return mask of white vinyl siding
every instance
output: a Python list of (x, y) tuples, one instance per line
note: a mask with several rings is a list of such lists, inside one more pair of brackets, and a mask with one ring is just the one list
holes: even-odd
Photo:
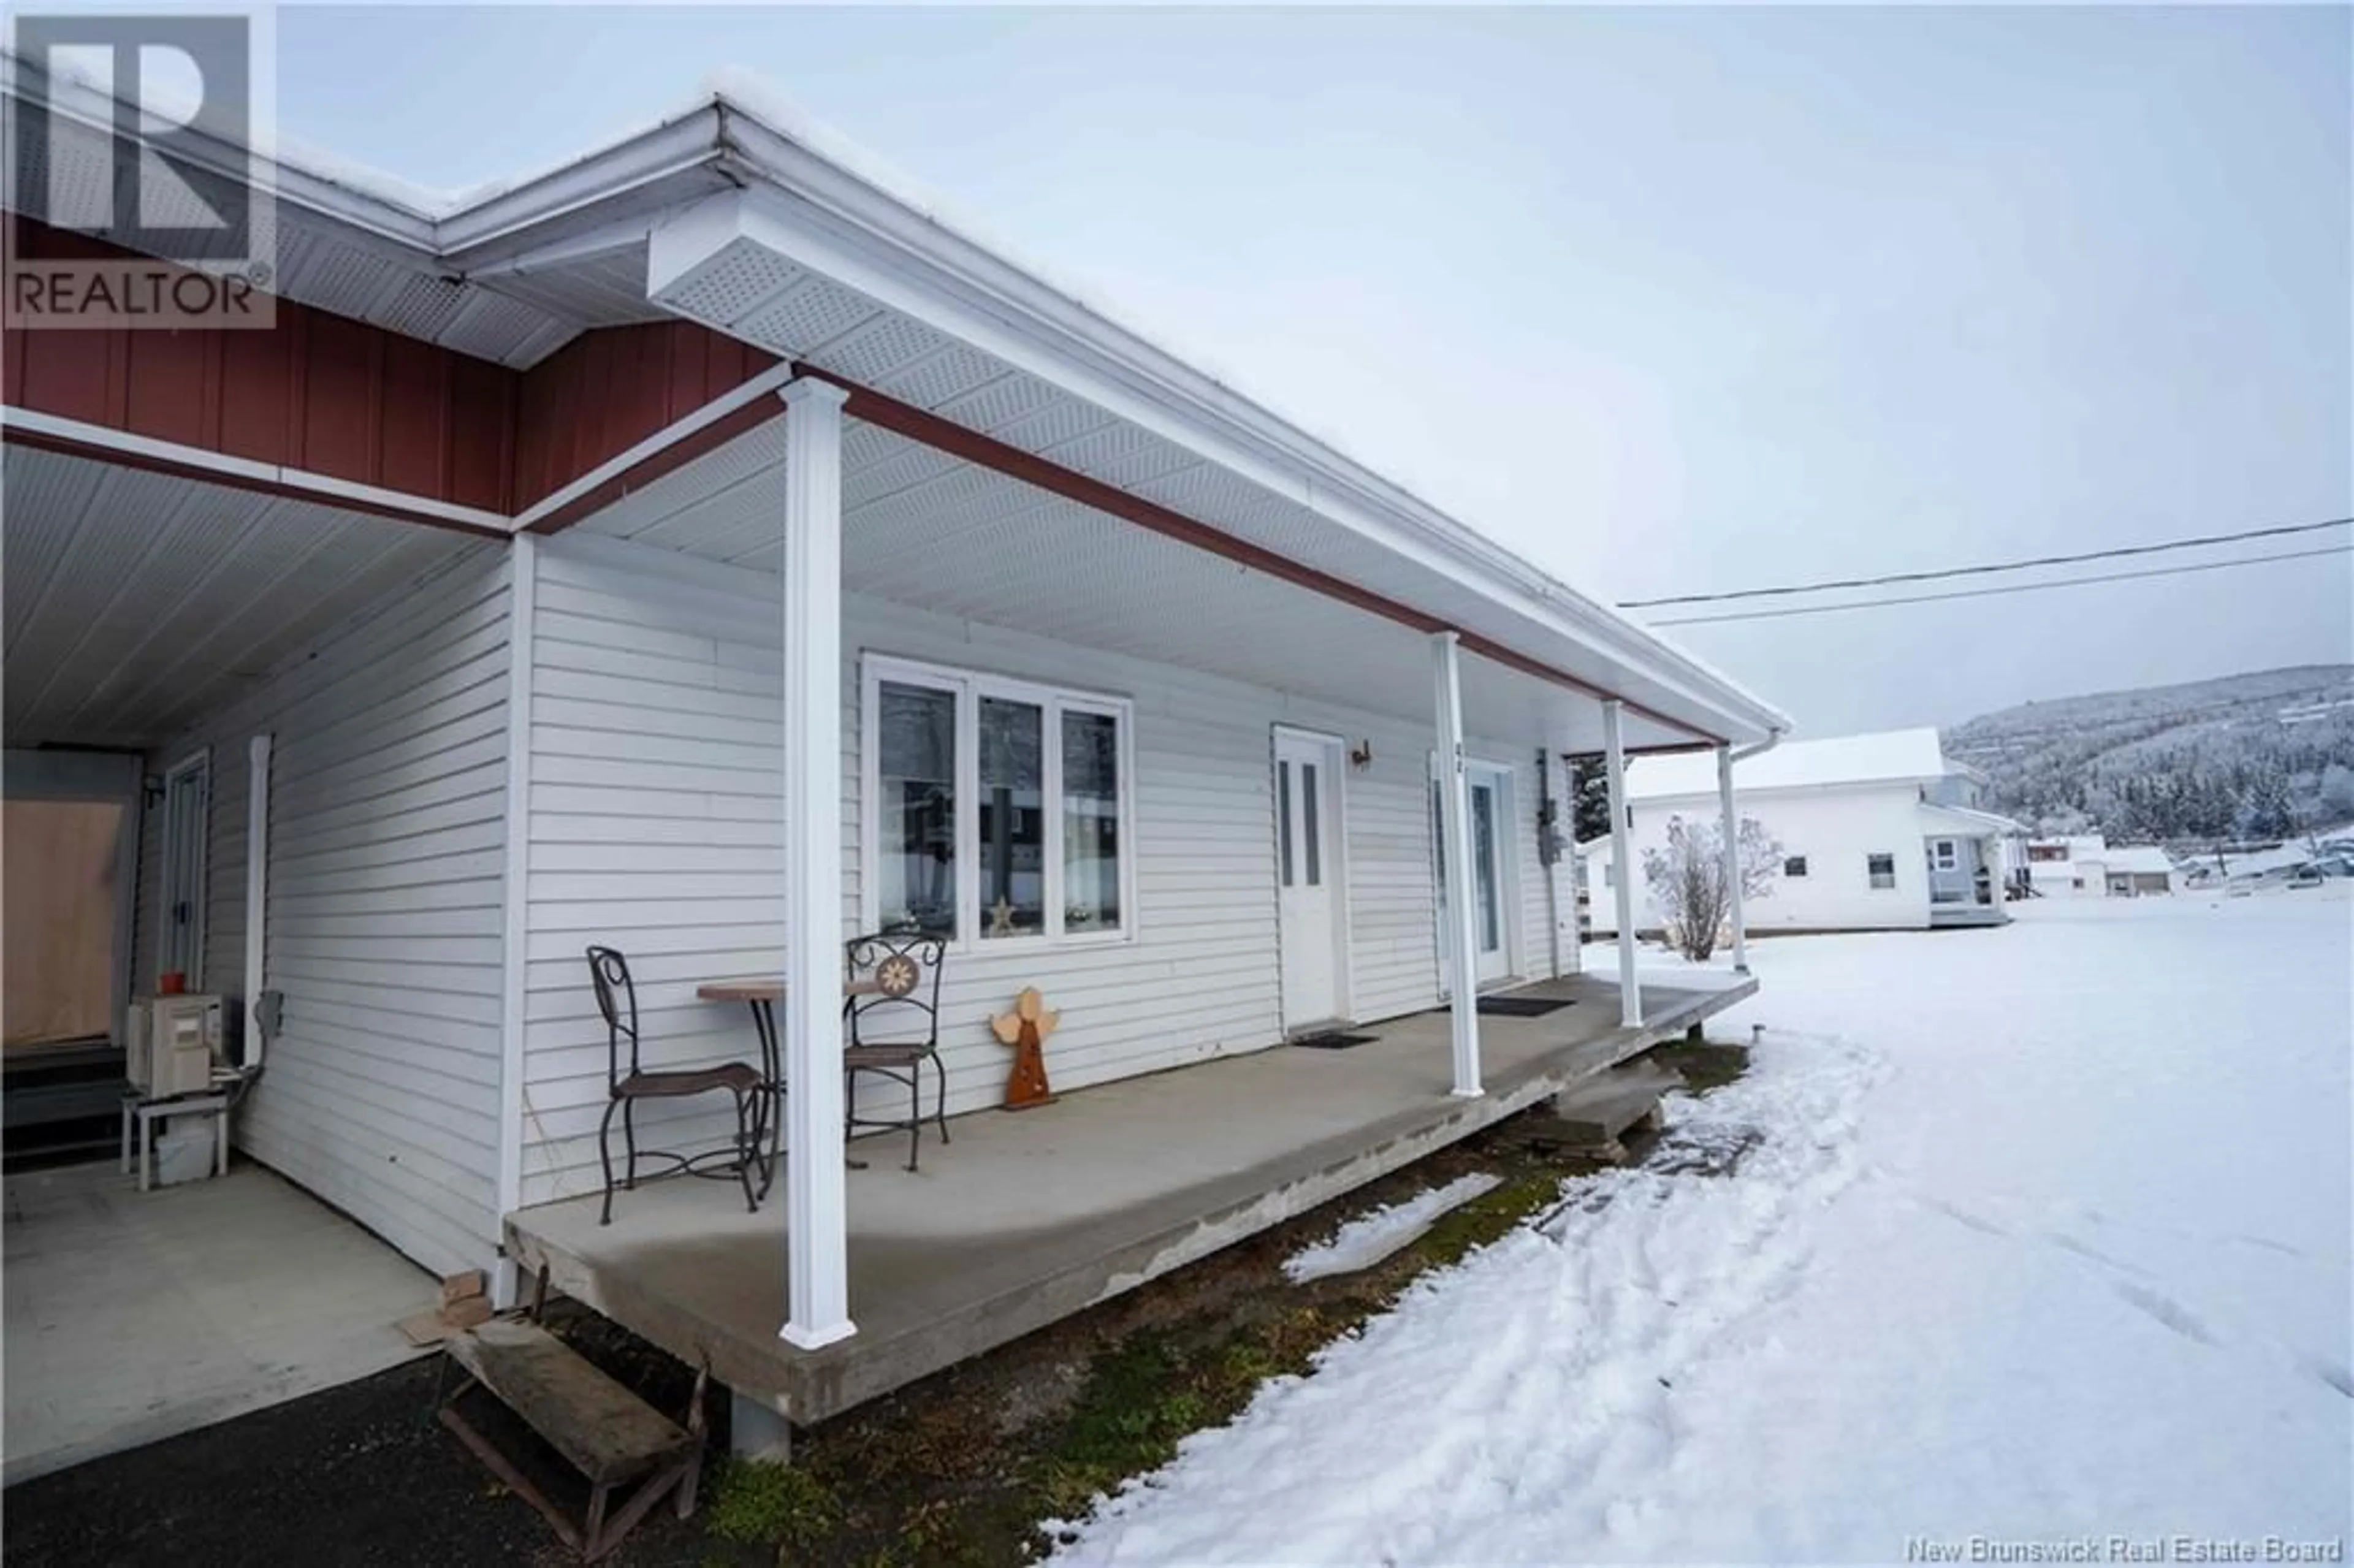
[[(596, 1123), (605, 1105), (605, 1029), (595, 1014), (582, 949), (607, 941), (632, 959), (651, 1061), (664, 1066), (755, 1057), (747, 1009), (695, 1000), (697, 980), (775, 970), (782, 962), (780, 609), (775, 577), (593, 535), (564, 535), (539, 550), (530, 833), (524, 1194), (526, 1205), (597, 1189)], [(1284, 724), (1373, 744), (1373, 764), (1341, 778), (1351, 942), (1348, 991), (1354, 1018), (1371, 1022), (1437, 1004), (1426, 773), (1431, 726), (1295, 699), (1271, 690), (853, 596), (843, 603), (843, 925), (831, 942), (860, 928), (862, 655), (865, 652), (1057, 685), (1083, 669), (1087, 688), (1130, 704), (1132, 940), (995, 952), (984, 942), (950, 957), (942, 992), (942, 1038), (951, 1113), (998, 1103), (1008, 1065), (984, 1022), (1032, 983), (1064, 1014), (1048, 1059), (1056, 1086), (1073, 1088), (1276, 1044), (1281, 1034), (1271, 771), (1272, 726)], [(1514, 873), (1523, 907), (1543, 907), (1533, 834), (1532, 774), (1516, 771)], [(684, 1102), (642, 1143), (714, 1147), (725, 1134), (724, 1104)], [(1525, 972), (1543, 972), (1542, 916), (1519, 919)], [(1532, 743), (1484, 748), (1499, 758), (1534, 752)]]
[(245, 739), (233, 736), (213, 747), (210, 758), (210, 804), (207, 840), (207, 909), (204, 932), (203, 990), (242, 1001), (245, 987), (247, 793), (250, 770)]
[[(780, 970), (783, 955), (781, 612), (777, 579), (655, 550), (567, 534), (546, 541), (536, 552), (525, 938), (523, 1203), (598, 1188), (596, 1128), (607, 1104), (608, 1038), (588, 983), (584, 949), (594, 943), (620, 948), (633, 970), (648, 1066), (670, 1068), (758, 1057), (747, 1009), (698, 1001), (697, 981)], [(723, 1095), (640, 1107), (641, 1148), (711, 1143), (730, 1116)]]
[(1571, 857), (1565, 853), (1549, 866), (1543, 863), (1541, 814), (1546, 789), (1551, 790), (1563, 812), (1556, 820), (1567, 821), (1566, 808), (1562, 801), (1564, 768), (1556, 752), (1548, 758), (1541, 790), (1532, 750), (1520, 778), (1525, 781), (1514, 830), (1515, 853), (1522, 860), (1522, 960), (1516, 972), (1530, 979), (1551, 978), (1556, 971), (1553, 924), (1557, 918), (1564, 923), (1558, 948), (1565, 970), (1567, 957), (1575, 950), (1575, 893)]
[[(282, 1030), (237, 1125), (239, 1147), (345, 1211), (429, 1270), (486, 1266), (496, 1255), (500, 945), (508, 591), (505, 551), (488, 546), (456, 559), (149, 760), (154, 772), (201, 744), (212, 753), (205, 989), (236, 998), (243, 993), (248, 736), (273, 734), (266, 986), (285, 992)], [(154, 913), (148, 864), (160, 848), (151, 812), (142, 872), (143, 965), (133, 989), (152, 990)]]

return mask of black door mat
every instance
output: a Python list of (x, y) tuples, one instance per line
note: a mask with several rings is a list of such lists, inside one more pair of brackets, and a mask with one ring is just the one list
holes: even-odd
[(1287, 1043), (1291, 1045), (1323, 1050), (1341, 1050), (1371, 1043), (1379, 1037), (1372, 1034), (1352, 1033), (1332, 1031), (1293, 1037)]
[(1497, 996), (1479, 998), (1477, 1003), (1477, 1011), (1483, 1014), (1516, 1017), (1541, 1017), (1558, 1010), (1575, 1004), (1575, 999), (1546, 999)]

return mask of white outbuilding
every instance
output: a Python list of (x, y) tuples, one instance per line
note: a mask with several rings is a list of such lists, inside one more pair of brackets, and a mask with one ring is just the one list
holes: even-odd
[(2109, 847), (2101, 864), (2103, 889), (2108, 897), (2126, 897), (2169, 895), (2175, 891), (2179, 874), (2167, 852), (2157, 846)]
[[(1779, 848), (1768, 887), (1746, 900), (1744, 912), (1749, 930), (1840, 930), (1993, 925), (2005, 922), (2005, 843), (2024, 835), (2020, 824), (1978, 808), (1984, 779), (1973, 769), (1945, 758), (1936, 729), (1922, 727), (1785, 744), (1734, 762), (1734, 781), (1740, 818), (1757, 821)], [(1628, 767), (1627, 794), (1638, 929), (1656, 930), (1662, 922), (1641, 873), (1643, 851), (1663, 849), (1673, 820), (1702, 826), (1721, 821), (1712, 757), (1698, 754), (1643, 758)], [(1615, 932), (1616, 869), (1607, 838), (1584, 845), (1596, 928)]]

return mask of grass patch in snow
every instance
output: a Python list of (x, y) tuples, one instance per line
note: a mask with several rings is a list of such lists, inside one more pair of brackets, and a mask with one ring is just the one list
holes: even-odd
[(1406, 1252), (1421, 1264), (1415, 1275), (1458, 1263), (1472, 1251), (1494, 1242), (1553, 1202), (1561, 1189), (1562, 1175), (1557, 1172), (1524, 1175), (1506, 1182), (1441, 1217)]

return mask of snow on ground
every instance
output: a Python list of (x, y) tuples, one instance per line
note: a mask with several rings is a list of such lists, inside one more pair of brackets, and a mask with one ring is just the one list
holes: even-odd
[(1331, 1238), (1299, 1250), (1282, 1266), (1287, 1277), (1295, 1283), (1365, 1269), (1380, 1262), (1425, 1234), (1440, 1215), (1498, 1187), (1501, 1178), (1487, 1173), (1470, 1173), (1399, 1202), (1384, 1206), (1343, 1224)]
[(1984, 1541), (2093, 1546), (2116, 1562), (2115, 1535), (2213, 1542), (2346, 1540), (2354, 1506), (2354, 1301), (2349, 1301), (2349, 1054), (2354, 1049), (2354, 905), (2339, 886), (2265, 896), (2052, 902), (1999, 930), (1769, 938), (1752, 948), (1763, 993), (1711, 1025), (1721, 1039), (1766, 1026), (1749, 1076), (1713, 1097), (1671, 1100), (1669, 1145), (1746, 1150), (1729, 1177), (1622, 1171), (1575, 1185), (1564, 1213), (1414, 1288), (1396, 1310), (1329, 1351), (1313, 1377), (1271, 1383), (1235, 1425), (1192, 1438), (1171, 1467), (1110, 1500), (1061, 1556), (1070, 1564), (1895, 1561)]

